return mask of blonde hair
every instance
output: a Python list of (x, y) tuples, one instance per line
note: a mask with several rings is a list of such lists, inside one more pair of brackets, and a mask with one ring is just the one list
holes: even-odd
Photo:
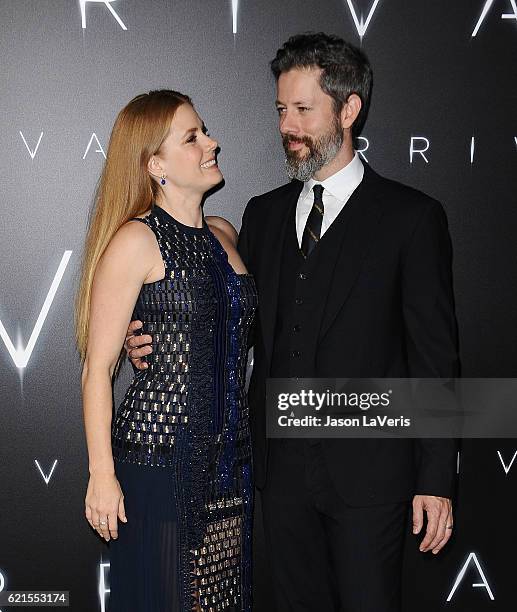
[[(94, 206), (86, 235), (80, 274), (80, 280), (75, 302), (75, 337), (82, 364), (86, 358), (92, 284), (98, 263), (110, 241), (121, 226), (131, 218), (141, 214), (150, 208), (161, 190), (159, 183), (150, 176), (146, 166), (152, 154), (159, 154), (161, 145), (169, 133), (171, 122), (178, 107), (186, 103), (193, 105), (189, 96), (170, 90), (155, 90), (135, 97), (119, 112), (111, 133), (105, 163), (95, 193)], [(125, 354), (123, 348), (115, 365), (114, 377), (118, 373)]]

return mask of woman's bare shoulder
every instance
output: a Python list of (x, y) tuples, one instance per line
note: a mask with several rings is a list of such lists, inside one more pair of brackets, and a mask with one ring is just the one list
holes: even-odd
[(220, 242), (227, 254), (230, 265), (234, 268), (235, 272), (240, 274), (248, 272), (236, 248), (237, 244), (238, 234), (236, 230), (231, 223), (221, 217), (213, 216), (208, 217), (204, 217), (209, 227), (212, 232)]
[(152, 231), (146, 224), (141, 222), (128, 220), (120, 226), (111, 239), (104, 253), (105, 257), (115, 258), (126, 265), (131, 265), (135, 260), (139, 260), (143, 264), (144, 268), (149, 267), (156, 258), (156, 240)]
[(205, 220), (212, 231), (215, 229), (216, 236), (220, 231), (228, 241), (235, 247), (237, 244), (238, 237), (238, 233), (234, 226), (230, 222), (223, 218), (219, 216), (206, 216)]

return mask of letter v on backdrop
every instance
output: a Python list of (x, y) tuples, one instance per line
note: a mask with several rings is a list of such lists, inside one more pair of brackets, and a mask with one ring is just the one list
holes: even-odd
[(62, 279), (72, 253), (71, 249), (64, 252), (64, 253), (42, 307), (26, 347), (22, 346), (21, 341), (17, 341), (19, 346), (15, 347), (0, 318), (0, 337), (3, 341), (13, 361), (17, 368), (25, 368), (29, 361), (41, 331), (46, 318)]
[(368, 27), (378, 5), (381, 0), (375, 0), (371, 6), (365, 22), (362, 13), (360, 18), (358, 18), (356, 10), (352, 0), (347, 0), (347, 4), (351, 13), (353, 20), (359, 36), (362, 39), (366, 33)]

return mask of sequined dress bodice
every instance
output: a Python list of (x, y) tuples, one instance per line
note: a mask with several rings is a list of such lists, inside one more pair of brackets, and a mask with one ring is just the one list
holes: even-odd
[[(240, 610), (249, 610), (252, 485), (251, 480), (251, 450), (246, 391), (247, 339), (257, 305), (256, 289), (252, 275), (235, 273), (228, 261), (227, 254), (204, 221), (201, 228), (185, 226), (155, 204), (148, 216), (141, 219), (155, 234), (165, 266), (165, 278), (143, 285), (131, 318), (143, 321), (141, 332), (152, 336), (152, 353), (146, 357), (148, 368), (136, 372), (114, 417), (112, 428), (112, 448), (115, 461), (170, 469), (176, 488), (175, 499), (179, 516), (183, 517), (179, 549), (183, 604), (186, 610), (197, 604), (200, 610), (223, 610), (230, 606)], [(197, 600), (192, 593), (192, 562), (198, 577)]]

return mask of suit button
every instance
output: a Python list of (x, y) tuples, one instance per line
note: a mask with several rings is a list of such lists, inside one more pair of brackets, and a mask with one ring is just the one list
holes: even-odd
[(295, 350), (291, 352), (291, 356), (294, 357), (300, 357), (301, 353), (299, 352), (301, 351)]
[(301, 326), (299, 324), (295, 324), (293, 327), (293, 331), (296, 332), (300, 332), (301, 330)]
[(303, 299), (301, 298), (296, 298), (295, 301), (296, 305), (302, 305), (303, 303)]
[(306, 274), (304, 273), (299, 273), (299, 275), (298, 275), (300, 280), (306, 280), (307, 278)]

